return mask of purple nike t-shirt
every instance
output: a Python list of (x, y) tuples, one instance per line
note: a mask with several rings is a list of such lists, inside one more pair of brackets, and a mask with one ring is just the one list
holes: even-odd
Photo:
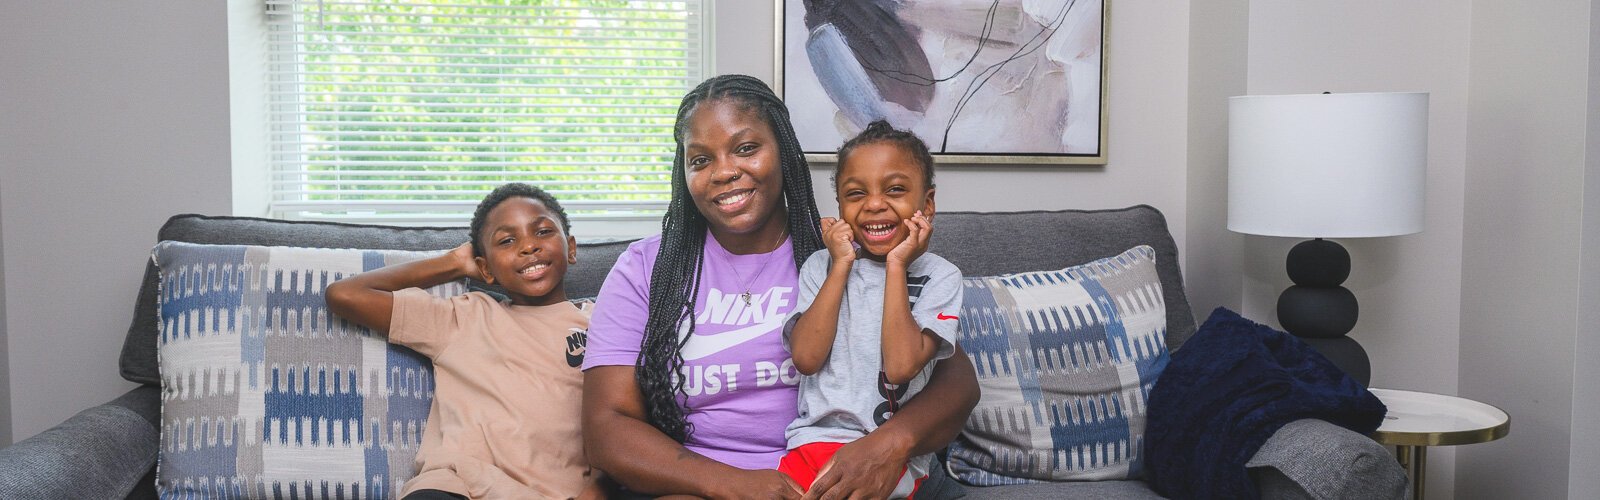
[[(797, 388), (799, 375), (782, 340), (782, 324), (795, 307), (798, 275), (789, 239), (770, 254), (732, 255), (707, 233), (703, 271), (694, 313), (695, 333), (683, 348), (685, 397), (680, 398), (687, 408), (687, 420), (694, 428), (684, 445), (690, 450), (726, 464), (745, 469), (774, 469), (786, 450), (785, 427), (797, 414)], [(635, 365), (648, 315), (649, 279), (660, 248), (659, 234), (633, 243), (619, 257), (598, 294), (588, 334), (584, 371), (597, 366)]]

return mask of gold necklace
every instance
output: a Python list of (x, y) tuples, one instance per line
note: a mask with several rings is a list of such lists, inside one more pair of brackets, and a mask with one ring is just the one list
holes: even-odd
[[(739, 296), (748, 307), (752, 304), (752, 298), (751, 287), (756, 280), (763, 276), (770, 263), (763, 264), (758, 272), (748, 280), (744, 279), (739, 271), (725, 255), (719, 254), (719, 258), (735, 275), (743, 290)], [(784, 231), (780, 233), (780, 238), (772, 250), (764, 253), (770, 253), (777, 250), (781, 245), (782, 241), (788, 237), (788, 232)], [(731, 254), (718, 240), (717, 244), (723, 253)]]

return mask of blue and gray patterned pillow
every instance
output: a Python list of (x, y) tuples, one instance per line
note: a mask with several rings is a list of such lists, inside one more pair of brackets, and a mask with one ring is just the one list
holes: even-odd
[(1141, 471), (1147, 395), (1170, 358), (1165, 344), (1166, 314), (1152, 248), (1140, 245), (1116, 256), (1061, 270), (966, 278), (958, 341), (974, 363), (982, 395), (962, 433), (950, 447), (949, 464), (952, 475), (969, 484), (987, 486), (1047, 481), (1139, 478)]
[[(162, 498), (395, 498), (402, 484), (414, 475), (414, 461), (434, 393), (433, 369), (426, 358), (329, 313), (323, 293), (328, 284), (353, 274), (438, 254), (417, 252), (210, 245), (162, 242), (152, 255), (160, 271), (160, 334), (158, 342), (163, 408), (157, 485)], [(465, 293), (464, 280), (433, 287), (429, 292), (440, 297)]]

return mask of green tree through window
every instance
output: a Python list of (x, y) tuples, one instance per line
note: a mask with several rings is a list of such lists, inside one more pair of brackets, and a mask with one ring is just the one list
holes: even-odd
[(668, 197), (673, 118), (679, 98), (701, 78), (699, 2), (600, 0), (268, 0), (271, 156), (274, 212), (286, 217), (370, 220), (465, 220), (475, 203), (496, 186), (511, 181), (529, 182), (551, 191), (579, 218), (658, 215)]

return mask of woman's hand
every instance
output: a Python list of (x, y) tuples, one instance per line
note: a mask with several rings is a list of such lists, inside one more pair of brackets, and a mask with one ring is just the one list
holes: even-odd
[(887, 498), (905, 472), (909, 458), (907, 454), (908, 446), (894, 444), (887, 434), (875, 432), (842, 446), (822, 469), (804, 497), (807, 500), (818, 499), (827, 500)]
[(933, 229), (930, 221), (919, 209), (912, 217), (903, 221), (909, 232), (907, 238), (890, 250), (886, 257), (887, 263), (908, 266), (924, 253), (926, 252)]
[(711, 496), (715, 500), (728, 499), (800, 499), (802, 495), (801, 487), (784, 473), (769, 469), (743, 471), (724, 482), (725, 488)]
[(823, 241), (828, 250), (833, 263), (838, 264), (850, 264), (856, 258), (857, 252), (853, 242), (853, 232), (849, 224), (832, 217), (826, 217), (821, 219), (820, 223)]

